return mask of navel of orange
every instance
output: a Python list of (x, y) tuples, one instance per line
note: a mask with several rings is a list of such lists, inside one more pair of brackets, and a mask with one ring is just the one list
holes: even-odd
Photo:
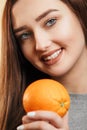
[(53, 111), (57, 113), (62, 117), (65, 115), (68, 110), (70, 106), (70, 98), (68, 93), (64, 86), (58, 82), (54, 80), (50, 79), (40, 79), (42, 80), (38, 80), (30, 84), (26, 89), (23, 96), (23, 106), (26, 112), (28, 112), (38, 110), (46, 110)]

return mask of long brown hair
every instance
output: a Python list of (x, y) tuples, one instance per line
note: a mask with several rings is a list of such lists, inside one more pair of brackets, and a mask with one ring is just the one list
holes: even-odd
[(80, 22), (83, 29), (84, 34), (86, 41), (86, 45), (87, 43), (87, 0), (60, 0), (62, 1), (69, 6), (76, 15), (78, 18)]
[[(41, 72), (32, 66), (24, 57), (18, 45), (14, 35), (12, 27), (11, 14), (11, 10), (13, 6), (17, 0), (7, 0), (3, 14), (2, 29), (3, 29), (2, 34), (2, 57), (0, 74), (0, 130), (15, 130), (18, 125), (21, 124), (21, 119), (25, 112), (23, 109), (22, 104), (22, 99), (23, 93), (27, 85), (32, 82), (38, 79), (42, 78), (46, 78), (49, 76)], [(87, 0), (61, 0), (69, 6), (77, 16), (81, 23), (86, 40), (87, 43)]]

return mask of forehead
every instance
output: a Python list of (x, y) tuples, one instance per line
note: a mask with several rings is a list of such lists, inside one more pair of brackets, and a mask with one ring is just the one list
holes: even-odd
[[(20, 24), (20, 21), (21, 22), (25, 21), (25, 20), (29, 22), (29, 20), (33, 20), (34, 19), (40, 15), (47, 10), (52, 9), (64, 10), (64, 3), (63, 3), (59, 0), (18, 0), (14, 5), (12, 9), (13, 22), (17, 24), (15, 25), (19, 24), (18, 27)], [(23, 24), (25, 23), (21, 23), (22, 24)]]
[(56, 3), (57, 4), (59, 0), (18, 0), (13, 7), (12, 12), (14, 14), (23, 14), (23, 12), (26, 13), (24, 12), (28, 13), (27, 12), (31, 14), (34, 12), (34, 14), (37, 14), (35, 13), (40, 12), (46, 9), (47, 8), (52, 8), (55, 4), (57, 7)]

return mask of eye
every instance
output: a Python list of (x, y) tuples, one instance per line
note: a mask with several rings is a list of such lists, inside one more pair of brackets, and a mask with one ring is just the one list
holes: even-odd
[(51, 19), (50, 19), (44, 24), (48, 27), (49, 27), (55, 24), (57, 20), (58, 19), (53, 18)]
[(22, 40), (26, 40), (30, 38), (32, 34), (31, 32), (25, 32), (19, 36), (18, 35), (18, 39), (24, 41)]

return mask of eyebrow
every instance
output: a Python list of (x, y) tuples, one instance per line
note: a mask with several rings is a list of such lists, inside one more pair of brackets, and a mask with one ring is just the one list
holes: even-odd
[(52, 12), (59, 11), (56, 9), (50, 9), (48, 10), (42, 14), (38, 16), (35, 20), (38, 22), (39, 21), (47, 15)]
[[(38, 22), (50, 13), (52, 12), (59, 11), (56, 9), (50, 9), (48, 10), (42, 14), (38, 16), (38, 17), (34, 20)], [(26, 29), (26, 26), (25, 25), (18, 28), (14, 29), (14, 33), (16, 33)]]
[(14, 33), (16, 33), (26, 29), (26, 28), (25, 24), (24, 26), (22, 26), (16, 29), (14, 29)]

